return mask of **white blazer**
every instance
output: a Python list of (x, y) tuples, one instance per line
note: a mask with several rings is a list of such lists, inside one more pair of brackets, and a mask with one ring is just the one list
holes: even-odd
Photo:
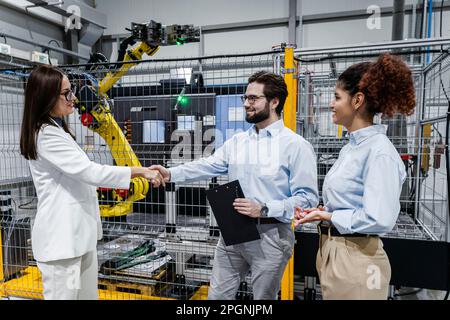
[(29, 161), (30, 168), (37, 194), (38, 201), (36, 218), (32, 230), (32, 248), (35, 259), (40, 262), (45, 262), (78, 257), (96, 249), (97, 242), (102, 236), (100, 213), (96, 191), (96, 187), (128, 189), (130, 184), (131, 176), (131, 168), (102, 165), (92, 162), (71, 136), (58, 126), (44, 125), (38, 133), (37, 142), (37, 160)]

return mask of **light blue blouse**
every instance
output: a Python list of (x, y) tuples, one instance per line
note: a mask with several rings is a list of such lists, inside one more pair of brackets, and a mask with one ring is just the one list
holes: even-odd
[(332, 213), (332, 222), (341, 234), (359, 233), (366, 234), (376, 234), (380, 235), (392, 231), (400, 211), (400, 196), (403, 184), (406, 178), (405, 166), (396, 149), (386, 135), (386, 128), (382, 125), (373, 125), (350, 133), (350, 142), (341, 151), (337, 160), (325, 177), (323, 188), (323, 199), (326, 210)]

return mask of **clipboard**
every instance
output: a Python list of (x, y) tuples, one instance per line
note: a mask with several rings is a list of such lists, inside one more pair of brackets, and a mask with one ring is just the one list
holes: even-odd
[(256, 224), (256, 219), (238, 213), (234, 208), (233, 203), (236, 198), (245, 198), (243, 191), (238, 180), (236, 180), (220, 186), (206, 191), (206, 195), (217, 222), (226, 246), (238, 244), (260, 239), (260, 236)]

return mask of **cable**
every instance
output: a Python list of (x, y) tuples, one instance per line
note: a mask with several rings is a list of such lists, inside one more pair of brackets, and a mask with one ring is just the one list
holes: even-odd
[(20, 209), (27, 210), (34, 210), (38, 208), (36, 207), (25, 207), (28, 205), (32, 203), (33, 203), (36, 198), (33, 198), (32, 200), (26, 203), (18, 205), (19, 210)]
[(52, 65), (50, 57), (50, 49), (46, 47), (47, 48), (43, 48), (42, 53), (44, 53), (48, 55), (49, 64)]
[(443, 300), (448, 300), (450, 292), (450, 291), (447, 291), (447, 292)]
[(432, 124), (433, 129), (436, 131), (439, 136), (439, 137), (441, 141), (443, 137), (442, 136), (442, 135), (438, 129), (435, 125), (436, 124)]
[(422, 3), (422, 13), (421, 17), (420, 34), (420, 38), (424, 38), (424, 24), (425, 6), (426, 0), (423, 0)]
[(98, 80), (90, 74), (88, 73), (82, 73), (82, 75), (86, 76), (92, 83), (94, 86), (98, 87)]
[(53, 42), (57, 44), (56, 45), (60, 48), (61, 48), (61, 45), (56, 41), (58, 40), (52, 39), (49, 41), (48, 40), (48, 45), (51, 45), (49, 44)]
[[(4, 268), (8, 273), (9, 261), (9, 256), (8, 252), (10, 239), (12, 235), (14, 228), (15, 222), (16, 224), (16, 219), (14, 219), (15, 214), (17, 211), (17, 204), (15, 200), (11, 197), (11, 199), (15, 206), (13, 213), (12, 217), (11, 215), (12, 222), (9, 226), (7, 234), (5, 241), (4, 248), (5, 252), (4, 259), (5, 264)], [(10, 276), (9, 272), (8, 274), (8, 278)]]
[[(61, 45), (56, 41), (58, 40), (52, 39), (50, 40), (49, 40), (47, 44), (49, 45), (53, 42), (57, 44), (56, 45), (60, 48), (61, 48)], [(50, 50), (51, 50), (50, 48), (46, 48), (44, 52), (47, 51), (47, 53), (49, 56), (49, 64), (52, 65), (52, 63), (50, 57)]]
[(30, 76), (30, 74), (28, 73), (23, 73), (16, 71), (6, 70), (2, 70), (4, 71), (0, 71), (0, 74), (11, 75), (19, 76), (20, 77), (24, 77), (26, 78)]
[(160, 259), (168, 255), (167, 251), (163, 251), (156, 254), (151, 254), (144, 256), (139, 257), (131, 261), (116, 268), (116, 271), (118, 271), (136, 266), (142, 264), (154, 261), (158, 259)]

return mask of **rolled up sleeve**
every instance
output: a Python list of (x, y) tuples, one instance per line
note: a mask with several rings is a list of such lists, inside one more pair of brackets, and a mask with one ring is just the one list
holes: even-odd
[(128, 189), (131, 181), (131, 168), (126, 167), (103, 165), (98, 164), (90, 160), (86, 154), (72, 142), (65, 132), (59, 128), (52, 126), (47, 126), (41, 130), (38, 136), (37, 144), (38, 154), (39, 158), (48, 162), (57, 170), (74, 179), (77, 179), (87, 184), (99, 187)]

